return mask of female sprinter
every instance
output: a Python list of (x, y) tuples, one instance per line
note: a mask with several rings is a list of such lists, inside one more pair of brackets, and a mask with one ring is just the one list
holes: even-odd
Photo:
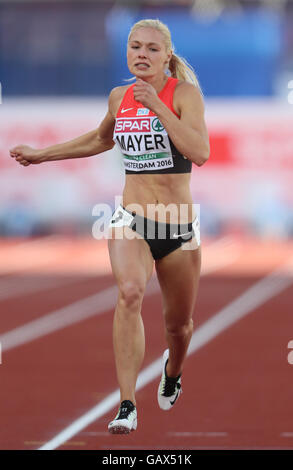
[(114, 88), (109, 95), (109, 110), (98, 128), (71, 141), (36, 150), (22, 144), (10, 150), (10, 155), (23, 166), (62, 159), (87, 157), (99, 154), (112, 148), (116, 142), (121, 149), (125, 166), (126, 179), (121, 206), (117, 208), (110, 223), (108, 244), (112, 270), (119, 289), (113, 327), (113, 340), (115, 359), (121, 402), (117, 415), (108, 425), (109, 432), (114, 434), (127, 433), (137, 428), (137, 414), (135, 392), (136, 381), (145, 353), (144, 327), (141, 316), (141, 308), (145, 289), (155, 266), (162, 295), (166, 339), (168, 347), (164, 353), (161, 379), (157, 392), (158, 403), (161, 409), (168, 410), (174, 405), (181, 392), (181, 376), (186, 355), (193, 331), (193, 314), (199, 281), (201, 258), (198, 217), (195, 213), (189, 186), (192, 163), (201, 167), (209, 158), (209, 140), (204, 118), (204, 105), (200, 88), (196, 77), (186, 61), (174, 54), (169, 28), (158, 20), (142, 20), (134, 25), (129, 34), (127, 46), (127, 60), (129, 69), (136, 79), (136, 83)]

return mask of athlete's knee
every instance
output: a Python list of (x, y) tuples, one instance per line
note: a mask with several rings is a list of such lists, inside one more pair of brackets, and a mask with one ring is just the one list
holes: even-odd
[(118, 302), (125, 308), (137, 308), (141, 304), (145, 290), (145, 286), (140, 282), (136, 280), (128, 280), (120, 283), (119, 286), (119, 298)]
[(179, 319), (176, 321), (170, 321), (166, 320), (165, 324), (167, 333), (172, 336), (186, 336), (192, 333), (193, 329), (193, 321), (191, 318), (183, 322)]

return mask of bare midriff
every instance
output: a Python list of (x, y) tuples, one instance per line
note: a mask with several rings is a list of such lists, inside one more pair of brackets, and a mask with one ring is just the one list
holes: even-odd
[(182, 224), (192, 222), (196, 216), (196, 212), (194, 207), (190, 190), (190, 173), (185, 173), (181, 174), (153, 174), (141, 174), (131, 175), (127, 174), (123, 194), (123, 206), (128, 210), (144, 217), (161, 222), (169, 223)]

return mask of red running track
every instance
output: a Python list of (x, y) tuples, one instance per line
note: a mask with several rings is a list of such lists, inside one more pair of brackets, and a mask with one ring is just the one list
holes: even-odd
[[(293, 365), (288, 364), (288, 342), (293, 339), (292, 320), (292, 288), (289, 284), (281, 292), (264, 302), (243, 318), (228, 328), (187, 358), (183, 377), (183, 393), (173, 409), (167, 413), (159, 409), (156, 400), (158, 377), (137, 392), (138, 418), (138, 430), (130, 435), (114, 436), (107, 432), (107, 425), (116, 413), (117, 406), (61, 445), (58, 449), (238, 449), (293, 449), (292, 390)], [(112, 324), (113, 308), (102, 313), (69, 326), (2, 353), (0, 403), (1, 416), (0, 449), (37, 449), (117, 389), (112, 348)], [(21, 294), (0, 300), (1, 316), (1, 334), (112, 285), (114, 281), (110, 273), (85, 276), (77, 273), (73, 276), (58, 273), (59, 285)], [(271, 257), (271, 266), (265, 263), (252, 267), (249, 275), (247, 267), (247, 246), (241, 245), (238, 255), (228, 268), (224, 267), (202, 276), (194, 320), (197, 328), (262, 278), (271, 269), (285, 262), (292, 247), (276, 249)], [(160, 357), (165, 347), (160, 295), (155, 293), (145, 298), (142, 311), (146, 336), (146, 352), (143, 368)], [(9, 279), (17, 286), (24, 275), (17, 272), (6, 275), (3, 271), (0, 282)], [(36, 285), (49, 274), (25, 274), (26, 278), (30, 276)]]

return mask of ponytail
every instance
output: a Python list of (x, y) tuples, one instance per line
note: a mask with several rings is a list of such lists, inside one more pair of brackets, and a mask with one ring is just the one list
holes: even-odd
[(202, 95), (202, 91), (197, 77), (192, 67), (184, 58), (177, 55), (173, 52), (171, 59), (169, 63), (169, 69), (171, 77), (191, 83), (197, 87), (198, 87)]

